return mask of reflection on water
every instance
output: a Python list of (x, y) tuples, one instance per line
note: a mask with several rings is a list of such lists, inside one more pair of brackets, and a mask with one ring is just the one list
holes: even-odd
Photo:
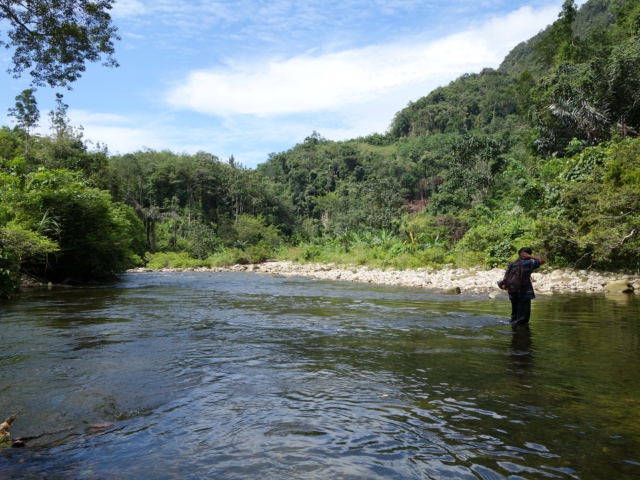
[(640, 478), (640, 387), (638, 383), (640, 302), (633, 295), (622, 300), (588, 295), (546, 296), (534, 301), (531, 325), (512, 332), (508, 324), (509, 302), (471, 296), (445, 297), (420, 290), (237, 274), (184, 274), (128, 274), (118, 286), (35, 293), (0, 307), (2, 330), (11, 336), (0, 357), (0, 416), (20, 411), (13, 435), (28, 436), (69, 427), (69, 431), (33, 441), (27, 450), (7, 449), (0, 452), (0, 478), (370, 478), (374, 477), (490, 479), (549, 478)]
[(532, 337), (529, 325), (520, 325), (513, 328), (511, 347), (511, 361), (513, 370), (516, 375), (526, 375), (526, 372), (530, 372), (533, 365), (534, 354), (532, 350)]

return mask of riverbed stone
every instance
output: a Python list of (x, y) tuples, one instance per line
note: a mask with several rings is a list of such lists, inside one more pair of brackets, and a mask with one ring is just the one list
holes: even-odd
[(605, 290), (611, 293), (630, 293), (634, 291), (634, 287), (630, 284), (628, 280), (619, 280), (610, 282), (605, 285)]
[(461, 290), (460, 287), (454, 287), (452, 288), (444, 289), (439, 291), (438, 293), (444, 294), (453, 295), (461, 294)]
[[(467, 269), (450, 269), (436, 270), (425, 268), (410, 270), (379, 269), (365, 266), (341, 266), (334, 264), (296, 264), (290, 261), (270, 261), (262, 264), (250, 265), (237, 265), (228, 267), (198, 268), (197, 272), (223, 272), (246, 271), (277, 276), (299, 276), (321, 280), (333, 280), (357, 282), (373, 284), (406, 286), (436, 290), (442, 293), (448, 290), (449, 294), (495, 292), (499, 297), (501, 293), (495, 283), (504, 276), (504, 269), (496, 267), (487, 271), (480, 268)], [(627, 277), (616, 275), (566, 269), (559, 269), (551, 271), (537, 271), (532, 275), (535, 291), (543, 293), (581, 291), (594, 293), (605, 292), (605, 287), (615, 281), (625, 281), (624, 291), (640, 290), (640, 277), (636, 275)], [(153, 271), (146, 268), (139, 268), (130, 271), (139, 273)], [(181, 269), (160, 269), (164, 272), (175, 272)]]

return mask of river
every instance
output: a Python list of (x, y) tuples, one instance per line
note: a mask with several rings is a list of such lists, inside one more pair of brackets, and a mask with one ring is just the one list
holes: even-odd
[(357, 479), (362, 478), (445, 479), (640, 478), (640, 301), (637, 296), (608, 297), (602, 294), (542, 295), (533, 302), (531, 329), (513, 333), (505, 320), (510, 310), (509, 301), (471, 295), (446, 296), (422, 290), (238, 273), (130, 273), (112, 286), (31, 292), (16, 301), (1, 304), (0, 417), (20, 412), (11, 432), (15, 438), (66, 429), (26, 443), (28, 447), (0, 449), (0, 478), (109, 479), (281, 479)]

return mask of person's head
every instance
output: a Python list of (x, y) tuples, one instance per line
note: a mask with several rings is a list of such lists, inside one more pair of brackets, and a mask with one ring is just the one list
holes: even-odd
[(529, 247), (522, 247), (518, 252), (518, 254), (520, 257), (523, 252), (528, 254), (531, 255), (532, 255), (532, 249)]

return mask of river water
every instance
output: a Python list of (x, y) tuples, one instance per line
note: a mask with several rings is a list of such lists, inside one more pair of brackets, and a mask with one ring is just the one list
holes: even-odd
[(107, 287), (32, 292), (1, 306), (0, 416), (21, 412), (12, 429), (14, 438), (67, 429), (29, 442), (26, 449), (0, 448), (0, 478), (113, 479), (241, 479), (248, 478), (355, 479), (362, 478), (441, 479), (640, 478), (640, 302), (636, 296), (572, 295), (540, 296), (533, 304), (530, 330), (513, 333), (507, 323), (509, 300), (473, 296), (443, 296), (422, 290), (234, 273), (196, 273), (134, 273)]

